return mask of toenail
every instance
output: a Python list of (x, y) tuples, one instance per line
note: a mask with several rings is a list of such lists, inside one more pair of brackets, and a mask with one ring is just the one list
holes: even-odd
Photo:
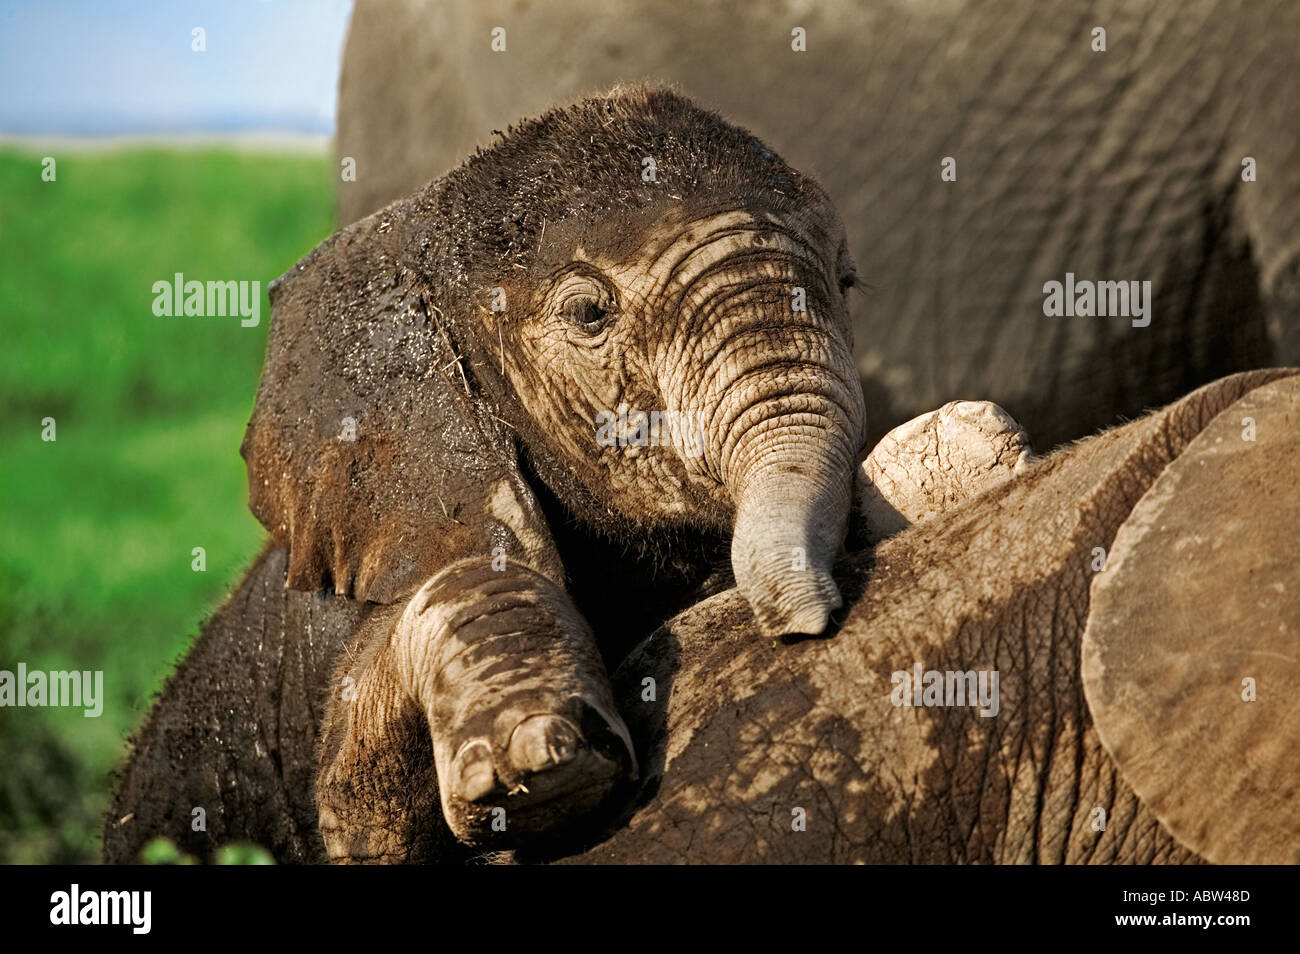
[(516, 767), (526, 771), (535, 772), (571, 761), (579, 746), (579, 737), (576, 730), (566, 719), (553, 715), (544, 714), (532, 716), (520, 723), (513, 732), (509, 749), (511, 761)]
[(466, 801), (475, 801), (485, 796), (495, 787), (496, 781), (490, 747), (486, 741), (480, 739), (468, 742), (462, 746), (453, 763), (454, 792)]

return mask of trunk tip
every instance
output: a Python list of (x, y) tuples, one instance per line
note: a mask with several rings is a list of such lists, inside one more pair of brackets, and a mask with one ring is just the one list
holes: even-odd
[[(826, 631), (831, 613), (842, 605), (842, 598), (833, 583), (828, 578), (825, 585), (819, 586), (816, 595), (802, 600), (784, 612), (779, 605), (764, 606), (765, 611), (756, 612), (762, 630), (766, 636), (818, 636)], [(756, 608), (751, 600), (751, 607)]]
[(801, 635), (816, 636), (824, 632), (828, 625), (830, 608), (811, 607), (800, 611), (790, 618), (784, 631), (783, 635)]

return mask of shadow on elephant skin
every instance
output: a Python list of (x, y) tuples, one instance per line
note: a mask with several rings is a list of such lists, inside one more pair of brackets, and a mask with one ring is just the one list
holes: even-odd
[[(694, 631), (691, 622), (695, 617), (711, 617), (716, 606), (736, 602), (738, 609), (724, 615), (727, 629), (753, 628), (754, 620), (747, 605), (730, 587), (711, 594), (658, 628), (630, 651), (612, 675), (615, 696), (631, 735), (640, 772), (637, 782), (584, 825), (584, 833), (576, 831), (514, 852), (513, 860), (518, 863), (542, 863), (585, 852), (614, 836), (657, 797), (665, 774), (669, 736), (669, 701), (683, 664), (683, 646), (676, 631)], [(835, 577), (845, 604), (832, 615), (826, 631), (816, 635), (791, 634), (778, 638), (781, 646), (833, 639), (867, 586), (875, 556), (870, 549), (842, 554), (835, 567)], [(728, 634), (718, 633), (720, 644)]]

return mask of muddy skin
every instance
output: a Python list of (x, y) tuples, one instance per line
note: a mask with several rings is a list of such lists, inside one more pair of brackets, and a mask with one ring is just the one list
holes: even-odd
[[(1191, 863), (1293, 860), (1300, 837), (1290, 760), (1300, 729), (1285, 697), (1260, 715), (1271, 732), (1253, 735), (1236, 698), (1235, 658), (1211, 647), (1189, 669), (1178, 664), (1194, 631), (1252, 649), (1260, 684), (1288, 684), (1295, 655), (1280, 624), (1297, 618), (1296, 592), (1274, 586), (1296, 564), (1295, 497), (1269, 493), (1274, 474), (1294, 471), (1300, 458), (1300, 378), (1294, 369), (1239, 375), (1211, 385), (1161, 411), (1059, 451), (977, 489), (971, 498), (924, 515), (879, 545), (841, 560), (836, 575), (848, 605), (829, 639), (761, 639), (743, 594), (729, 589), (677, 615), (626, 658), (614, 674), (614, 698), (627, 719), (643, 780), (626, 807), (581, 839), (504, 854), (475, 852), (452, 837), (439, 810), (429, 733), (414, 715), (399, 740), (376, 751), (407, 784), (371, 788), (384, 769), (355, 773), (356, 800), (397, 797), (393, 813), (410, 819), (408, 842), (373, 860), (457, 862), (564, 860), (571, 862)], [(313, 741), (324, 719), (331, 659), (370, 627), (386, 631), (400, 609), (284, 589), (285, 553), (272, 546), (209, 625), (142, 731), (106, 828), (106, 858), (129, 861), (142, 831), (166, 831), (196, 855), (241, 837), (270, 846), (281, 861), (320, 861), (327, 856), (312, 813)], [(891, 703), (891, 675), (918, 662), (935, 669), (997, 668), (1002, 674), (999, 713), (987, 719), (966, 708), (899, 708)], [(1149, 712), (1118, 704), (1135, 632), (1144, 658), (1167, 642), (1172, 655), (1154, 660), (1175, 698), (1187, 694), (1217, 729), (1205, 734), (1196, 716), (1165, 700)], [(1207, 579), (1187, 580), (1164, 565), (1194, 537), (1237, 547), (1263, 538), (1272, 561), (1218, 561)], [(1205, 747), (1220, 736), (1234, 752), (1250, 751), (1259, 785), (1242, 792), (1232, 755)], [(1254, 488), (1229, 509), (1217, 498), (1225, 476)], [(914, 446), (917, 477), (936, 447), (923, 427)], [(208, 808), (208, 833), (191, 833), (188, 813), (195, 804)], [(1142, 755), (1145, 737), (1174, 754), (1162, 760)], [(878, 448), (893, 463), (905, 459), (906, 441)], [(1239, 441), (1244, 416), (1257, 422), (1258, 442)], [(1108, 572), (1093, 571), (1096, 546), (1111, 554)], [(1154, 527), (1175, 535), (1144, 555)], [(1098, 655), (1120, 683), (1097, 682)], [(791, 830), (794, 808), (805, 809), (806, 831)], [(1253, 616), (1238, 611), (1246, 603), (1265, 609)]]
[[(822, 632), (841, 599), (829, 571), (847, 533), (856, 461), (862, 449), (864, 409), (852, 362), (846, 295), (855, 280), (842, 226), (823, 190), (745, 132), (671, 92), (650, 88), (614, 91), (524, 123), (443, 179), (333, 236), (274, 284), (267, 363), (244, 444), (252, 509), (287, 555), (286, 585), (382, 605), (347, 645), (327, 695), (315, 795), (328, 856), (335, 861), (397, 860), (415, 850), (424, 819), (404, 803), (415, 795), (437, 804), (456, 839), (481, 851), (535, 842), (585, 824), (638, 776), (626, 728), (611, 695), (605, 664), (726, 575), (727, 560), (767, 634)], [(421, 732), (431, 740), (435, 776), (413, 786), (404, 746)], [(647, 439), (634, 414), (665, 411), (676, 428)], [(623, 592), (631, 585), (644, 616), (629, 620)]]
[[(1293, 863), (1300, 859), (1300, 817), (1295, 766), (1300, 720), (1287, 692), (1267, 704), (1241, 700), (1243, 674), (1279, 688), (1300, 675), (1295, 627), (1300, 611), (1294, 568), (1300, 552), (1300, 501), (1277, 477), (1300, 470), (1300, 375), (1290, 369), (1244, 373), (1207, 386), (1163, 410), (1068, 447), (848, 559), (836, 571), (849, 608), (833, 638), (777, 643), (756, 637), (753, 616), (734, 590), (708, 599), (670, 621), (624, 662), (613, 677), (646, 777), (638, 802), (602, 842), (565, 860), (571, 863)], [(891, 698), (894, 674), (918, 663), (933, 670), (996, 670), (1001, 674), (999, 711), (987, 719), (971, 707), (898, 707)], [(640, 702), (645, 679), (657, 680), (658, 702)], [(1244, 417), (1259, 428), (1255, 442), (1242, 441)], [(1105, 572), (1094, 572), (1097, 546), (1109, 555)], [(795, 809), (803, 809), (805, 829), (793, 827)], [(1225, 481), (1244, 490), (1225, 499)]]

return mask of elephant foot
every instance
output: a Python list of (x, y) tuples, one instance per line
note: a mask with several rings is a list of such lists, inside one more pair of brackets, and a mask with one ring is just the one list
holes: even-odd
[(344, 654), (324, 720), (316, 792), (319, 825), (328, 857), (334, 862), (432, 862), (463, 859), (470, 848), (489, 851), (546, 846), (598, 825), (638, 775), (630, 737), (614, 703), (612, 690), (592, 633), (563, 590), (543, 575), (520, 565), (498, 573), (482, 560), (459, 561), (426, 582), (402, 609), (376, 612)]
[(520, 566), (500, 573), (478, 561), (465, 561), (431, 579), (412, 600), (397, 630), (398, 667), (411, 694), (422, 701), (428, 720), (444, 818), (458, 841), (477, 847), (514, 848), (580, 824), (636, 774), (629, 734), (617, 710), (594, 636), (565, 593), (545, 576)]
[[(450, 731), (445, 742), (438, 739), (439, 727), (435, 727), (435, 752), (455, 752), (448, 765), (438, 764), (444, 818), (455, 836), (464, 843), (495, 848), (520, 845), (543, 836), (554, 836), (596, 812), (634, 773), (634, 762), (623, 721), (579, 696), (560, 700), (536, 699), (533, 706), (512, 704), (492, 721), (502, 728), (487, 737)], [(534, 710), (516, 722), (517, 713), (526, 709)]]

